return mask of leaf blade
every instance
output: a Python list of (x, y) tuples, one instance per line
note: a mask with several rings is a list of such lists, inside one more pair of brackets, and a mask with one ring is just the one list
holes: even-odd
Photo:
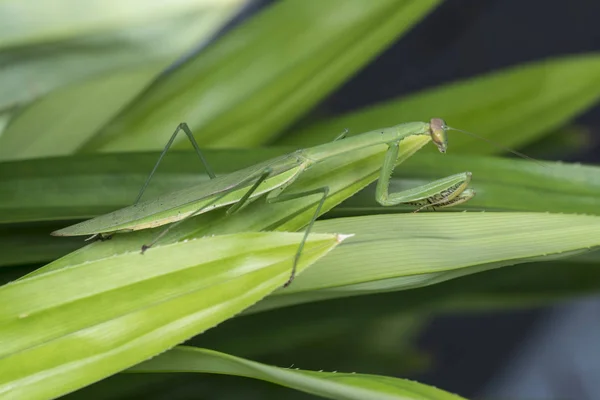
[(184, 346), (180, 346), (149, 361), (131, 368), (128, 372), (202, 372), (237, 375), (263, 380), (324, 397), (336, 399), (360, 400), (368, 398), (414, 400), (444, 400), (461, 399), (461, 397), (420, 383), (403, 379), (375, 375), (321, 372), (274, 367), (210, 350)]
[(426, 286), (462, 276), (514, 264), (553, 260), (600, 247), (600, 216), (536, 213), (469, 213), (383, 215), (335, 219), (317, 222), (314, 231), (325, 232), (331, 229), (349, 228), (355, 235), (347, 243), (319, 262), (287, 291), (277, 292), (252, 310), (260, 310), (325, 299), (402, 290)]
[[(322, 141), (322, 132), (340, 131), (347, 127), (357, 131), (369, 130), (376, 126), (392, 124), (399, 120), (426, 120), (434, 116), (445, 118), (450, 126), (476, 133), (494, 140), (507, 147), (516, 147), (530, 143), (553, 129), (559, 128), (572, 118), (600, 100), (600, 56), (596, 52), (583, 55), (572, 56), (520, 65), (491, 73), (425, 90), (408, 96), (369, 107), (357, 112), (312, 123), (287, 135), (277, 143), (282, 145), (309, 146)], [(455, 133), (449, 150), (453, 153), (486, 154), (499, 153), (498, 148), (462, 134)]]
[(405, 1), (383, 0), (366, 5), (362, 1), (333, 0), (317, 5), (306, 2), (283, 1), (277, 3), (220, 39), (195, 57), (155, 82), (128, 108), (82, 147), (81, 151), (115, 151), (159, 149), (164, 145), (167, 133), (184, 120), (195, 132), (203, 132), (197, 138), (201, 145), (224, 147), (256, 145), (279, 133), (307, 111), (328, 93), (354, 73), (440, 2), (436, 0)]
[[(69, 267), (28, 276), (0, 288), (0, 297), (5, 305), (0, 311), (2, 346), (0, 362), (0, 393), (23, 398), (45, 398), (66, 393), (140, 362), (236, 314), (283, 284), (289, 275), (290, 265), (302, 235), (281, 233), (249, 233), (213, 237), (155, 247), (143, 257), (136, 250), (88, 263), (74, 264)], [(345, 237), (330, 235), (315, 235), (308, 238), (305, 256), (299, 261), (302, 270), (336, 246)]]

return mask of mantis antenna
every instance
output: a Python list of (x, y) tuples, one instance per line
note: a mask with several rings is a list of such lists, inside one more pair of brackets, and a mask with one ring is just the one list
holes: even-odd
[(457, 131), (466, 134), (484, 141), (494, 146), (499, 149), (509, 152), (524, 159), (526, 159), (535, 162), (540, 165), (545, 167), (546, 165), (541, 161), (522, 153), (502, 145), (501, 144), (490, 139), (476, 134), (474, 133), (463, 130), (456, 128), (451, 127), (444, 124), (441, 128), (447, 130)]

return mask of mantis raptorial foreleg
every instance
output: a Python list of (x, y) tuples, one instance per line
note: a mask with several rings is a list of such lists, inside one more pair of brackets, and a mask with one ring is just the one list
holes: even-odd
[(213, 180), (216, 176), (212, 169), (203, 155), (190, 129), (186, 123), (180, 123), (177, 127), (161, 153), (151, 172), (142, 187), (134, 202), (134, 205), (138, 203), (162, 160), (174, 141), (178, 133), (182, 131), (185, 133), (204, 166), (208, 175)]
[(376, 188), (376, 199), (381, 205), (386, 206), (396, 205), (404, 202), (402, 194), (404, 192), (396, 193), (389, 193), (389, 186), (391, 174), (393, 173), (399, 152), (399, 142), (388, 143), (388, 149), (385, 155), (383, 164), (380, 173)]
[[(413, 213), (417, 213), (426, 208), (430, 208), (435, 212), (435, 207), (439, 208), (452, 207), (465, 202), (469, 200), (474, 197), (475, 191), (471, 189), (467, 189), (457, 196), (451, 199), (445, 198), (441, 198), (438, 202), (434, 201), (430, 198), (427, 199), (426, 203), (412, 212)], [(410, 202), (404, 204), (417, 205), (423, 204), (416, 202)]]
[(466, 189), (470, 182), (472, 174), (469, 172), (460, 173), (434, 181), (428, 183), (417, 187), (402, 191), (393, 193), (389, 193), (390, 178), (395, 166), (399, 151), (399, 143), (394, 142), (389, 144), (380, 173), (376, 189), (376, 199), (382, 206), (391, 206), (400, 204), (404, 204), (420, 206), (415, 212), (421, 211), (422, 209), (430, 207), (447, 207), (459, 204), (467, 201), (473, 197), (476, 193), (471, 189)]
[(408, 202), (406, 204), (421, 206), (412, 212), (416, 213), (424, 209), (429, 208), (435, 209), (434, 207), (442, 208), (455, 206), (469, 200), (475, 196), (475, 192), (473, 189), (467, 188), (471, 178), (471, 172), (467, 172), (462, 174), (458, 174), (455, 176), (463, 176), (462, 180), (457, 182), (456, 184), (420, 201)]

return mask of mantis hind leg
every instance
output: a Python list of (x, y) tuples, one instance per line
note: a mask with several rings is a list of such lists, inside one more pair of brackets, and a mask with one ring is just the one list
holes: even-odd
[(211, 179), (216, 178), (215, 174), (203, 155), (189, 127), (186, 123), (180, 123), (165, 146), (151, 172), (142, 187), (133, 204), (137, 204), (141, 198), (158, 167), (165, 155), (173, 143), (177, 135), (180, 131), (184, 132), (188, 138), (205, 168), (207, 173)]
[(247, 185), (256, 179), (256, 181), (253, 185), (236, 204), (232, 206), (232, 208), (236, 207), (235, 211), (243, 207), (249, 200), (250, 196), (254, 193), (261, 183), (265, 181), (272, 173), (272, 168), (268, 167), (261, 171), (251, 175), (247, 178), (234, 185), (211, 201), (190, 214), (184, 218), (170, 225), (160, 232), (154, 240), (148, 245), (143, 245), (141, 250), (142, 254), (154, 245), (172, 229), (178, 226), (189, 219), (199, 214), (206, 209), (242, 186)]
[(283, 287), (287, 287), (291, 284), (295, 277), (298, 263), (307, 238), (313, 226), (315, 221), (319, 215), (329, 192), (329, 187), (323, 187), (293, 194), (281, 194), (276, 197), (271, 198), (266, 200), (270, 203), (277, 203), (319, 194), (322, 196), (309, 223), (308, 224), (301, 242), (295, 255), (290, 276)]

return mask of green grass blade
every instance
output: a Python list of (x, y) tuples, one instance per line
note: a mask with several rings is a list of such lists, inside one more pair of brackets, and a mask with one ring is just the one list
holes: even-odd
[[(286, 231), (296, 231), (306, 226), (313, 216), (315, 208), (320, 200), (317, 195), (274, 204), (269, 204), (261, 198), (251, 203), (240, 211), (228, 216), (224, 207), (198, 216), (187, 221), (171, 231), (161, 239), (161, 243), (175, 242), (188, 238), (196, 238), (211, 235), (220, 235), (241, 232), (269, 230)], [(374, 146), (357, 152), (357, 160), (348, 161), (344, 158), (332, 159), (314, 166), (308, 170), (294, 182), (294, 191), (304, 191), (328, 186), (330, 191), (322, 209), (323, 214), (364, 187), (378, 176), (381, 159), (381, 148)], [(104, 258), (114, 254), (138, 249), (144, 244), (150, 243), (163, 228), (159, 227), (114, 236), (110, 241), (92, 243), (44, 267), (41, 271), (66, 267), (71, 264)], [(399, 162), (403, 161), (431, 140), (427, 136), (414, 136), (403, 140), (404, 145), (399, 156)]]
[(0, 224), (0, 255), (0, 267), (39, 263), (45, 263), (63, 256), (87, 244), (79, 237), (74, 237), (64, 240), (48, 235), (54, 229), (64, 227), (64, 223), (51, 223), (23, 224)]
[(425, 286), (466, 275), (500, 267), (528, 262), (549, 261), (585, 252), (600, 245), (600, 216), (535, 213), (472, 213), (392, 215), (344, 218), (321, 221), (315, 225), (315, 231), (323, 232), (334, 231), (352, 232), (356, 235), (312, 268), (285, 291), (280, 291), (257, 306), (260, 310), (311, 301), (340, 297), (409, 289)]
[[(155, 247), (141, 255), (139, 250), (117, 254), (91, 262), (75, 263), (66, 268), (30, 276), (0, 287), (0, 303), (4, 305), (0, 311), (0, 395), (7, 398), (51, 398), (77, 389), (143, 361), (235, 315), (282, 285), (288, 278), (292, 260), (302, 235), (287, 233), (246, 233), (205, 238)], [(344, 237), (337, 235), (310, 235), (298, 267), (302, 270), (336, 246)]]
[(352, 400), (376, 399), (415, 400), (457, 400), (463, 398), (439, 389), (412, 381), (384, 376), (349, 373), (321, 372), (275, 367), (222, 353), (210, 350), (185, 346), (181, 346), (132, 368), (127, 372), (194, 372), (224, 374), (242, 376), (267, 381), (326, 398)]
[[(188, 344), (202, 346), (246, 357), (267, 357), (279, 354), (284, 359), (301, 359), (308, 349), (323, 342), (324, 338), (337, 342), (346, 340), (348, 332), (353, 332), (353, 338), (361, 327), (367, 326), (377, 320), (402, 316), (409, 319), (423, 317), (427, 318), (444, 313), (490, 312), (503, 310), (536, 307), (596, 294), (600, 289), (600, 269), (595, 265), (579, 263), (567, 259), (563, 261), (521, 264), (513, 267), (500, 268), (466, 276), (413, 290), (407, 290), (333, 299), (327, 301), (298, 304), (288, 307), (274, 309), (259, 313), (245, 314), (207, 332)], [(332, 369), (341, 369), (338, 360), (323, 360), (319, 366), (326, 364)], [(370, 351), (379, 346), (372, 344), (365, 347)], [(296, 357), (298, 349), (306, 349)], [(355, 353), (357, 343), (351, 345)], [(245, 332), (241, 338), (239, 332)]]
[[(123, 153), (68, 157), (0, 163), (0, 223), (80, 219), (96, 216), (131, 204), (157, 158), (159, 153)], [(465, 208), (524, 211), (598, 213), (600, 209), (600, 166), (545, 162), (543, 166), (520, 160), (472, 156), (468, 158), (452, 155), (425, 155), (420, 152), (395, 169), (390, 189), (396, 190), (411, 187), (455, 173), (467, 171), (473, 172), (472, 186), (477, 193), (475, 198), (455, 209)], [(177, 152), (167, 156), (147, 192), (149, 198), (208, 180), (195, 154), (190, 152)], [(282, 149), (254, 149), (250, 150), (208, 150), (205, 155), (217, 173), (227, 173), (285, 153)], [(375, 201), (373, 187), (354, 196), (333, 211), (332, 216), (344, 216), (369, 213), (392, 212), (414, 210), (403, 206), (381, 208)]]
[[(399, 120), (427, 120), (432, 117), (443, 117), (450, 126), (480, 134), (510, 147), (525, 145), (558, 128), (600, 100), (600, 55), (591, 53), (522, 65), (445, 85), (371, 107), (348, 115), (312, 123), (304, 128), (285, 136), (279, 143), (287, 145), (310, 146), (322, 142), (327, 132), (337, 132), (349, 127), (354, 132), (366, 131), (381, 126), (392, 125)], [(449, 153), (474, 153), (485, 154), (498, 153), (499, 149), (484, 142), (458, 132), (452, 132)]]
[[(60, 13), (48, 13), (48, 6), (38, 7), (31, 3), (24, 3), (17, 0), (3, 0), (2, 5), (2, 24), (0, 24), (0, 48), (39, 44), (93, 35), (99, 32), (108, 32), (133, 26), (146, 24), (150, 25), (179, 16), (217, 8), (218, 2), (202, 0), (184, 1), (176, 1), (169, 3), (149, 3), (139, 0), (128, 1), (124, 4), (115, 0), (109, 0), (99, 4), (89, 4), (84, 7), (76, 0), (56, 0), (53, 6), (62, 8)], [(224, 2), (219, 6), (223, 8), (241, 4), (240, 0)]]
[[(31, 262), (48, 262), (84, 245), (80, 239), (50, 237), (48, 233), (68, 225), (67, 221), (45, 224), (5, 225), (10, 222), (79, 219), (90, 217), (128, 205), (136, 195), (156, 157), (156, 153), (144, 154), (117, 154), (4, 163), (0, 163), (0, 223), (0, 251), (3, 255), (0, 265), (13, 265)], [(399, 166), (394, 173), (390, 188), (397, 190), (418, 185), (445, 175), (468, 170), (473, 172), (472, 186), (478, 194), (475, 198), (455, 209), (560, 212), (597, 214), (600, 209), (600, 167), (548, 162), (543, 167), (533, 163), (501, 158), (428, 155), (417, 154)], [(158, 176), (149, 189), (149, 197), (200, 182), (208, 177), (203, 175), (195, 153), (173, 153), (166, 158)], [(410, 211), (415, 209), (403, 206), (382, 207), (374, 200), (374, 185), (354, 195), (328, 213), (332, 217)], [(218, 173), (225, 173), (280, 154), (277, 150), (258, 149), (251, 151), (208, 151), (207, 156)], [(297, 211), (287, 208), (252, 208), (255, 215), (249, 215), (248, 225), (225, 222), (219, 229), (215, 226), (204, 233), (233, 233), (237, 229), (276, 229), (277, 221), (284, 221)], [(335, 193), (346, 188), (342, 178), (337, 178), (333, 188)], [(315, 173), (323, 183), (327, 182), (326, 168)], [(351, 169), (363, 169), (365, 164), (355, 166), (347, 165)]]
[[(189, 1), (177, 1), (166, 3), (149, 3), (138, 0), (129, 1), (125, 4), (115, 0), (82, 6), (79, 2), (71, 0), (57, 0), (50, 5), (16, 0), (5, 0), (0, 3), (0, 63), (4, 66), (0, 72), (0, 110), (17, 105), (24, 105), (66, 84), (84, 80), (97, 74), (140, 66), (160, 60), (169, 63), (197, 45), (198, 41), (214, 33), (242, 5), (240, 0), (223, 2)], [(90, 103), (88, 98), (88, 106), (103, 106), (98, 103)]]
[(0, 160), (12, 160), (45, 157), (72, 154), (109, 119), (121, 109), (163, 69), (168, 65), (168, 61), (159, 61), (137, 68), (114, 71), (91, 78), (85, 81), (67, 85), (57, 89), (26, 107), (14, 116), (0, 137)]
[[(35, 221), (80, 219), (92, 217), (131, 205), (160, 154), (154, 153), (132, 153), (77, 156), (6, 162), (0, 162), (0, 223), (30, 222)], [(175, 152), (166, 156), (145, 195), (149, 198), (208, 180), (207, 176), (196, 154), (191, 152)], [(207, 159), (218, 174), (225, 174), (283, 154), (281, 150), (256, 149), (243, 151), (229, 150), (225, 151), (213, 150), (206, 151)]]
[(186, 121), (197, 134), (198, 141), (203, 145), (218, 146), (242, 146), (258, 144), (278, 134), (366, 64), (438, 4), (440, 0), (382, 0), (366, 3), (361, 0), (332, 0), (317, 3), (285, 0), (276, 3), (227, 34), (175, 70), (157, 80), (126, 109), (83, 147), (83, 151), (109, 151), (146, 150), (163, 148), (167, 136), (179, 122)]
[[(468, 171), (474, 173), (470, 187), (476, 191), (476, 196), (471, 200), (452, 209), (527, 211), (600, 214), (600, 167), (595, 166), (557, 162), (546, 162), (542, 165), (523, 160), (474, 156), (464, 157), (449, 154), (443, 156), (418, 153), (395, 171), (389, 188), (395, 190), (402, 190), (410, 187), (414, 187), (450, 174)], [(375, 187), (370, 187), (349, 199), (332, 211), (331, 216), (341, 216), (408, 211), (413, 211), (414, 207), (401, 206), (383, 207), (375, 202)]]
[(554, 160), (571, 158), (575, 155), (586, 153), (590, 146), (590, 137), (592, 133), (590, 128), (580, 123), (574, 121), (558, 129), (549, 132), (539, 139), (520, 148), (521, 152), (536, 159), (545, 159)]
[[(0, 266), (20, 265), (30, 263), (45, 263), (63, 256), (88, 244), (80, 237), (53, 238), (49, 233), (68, 225), (70, 219), (81, 219), (96, 216), (131, 204), (157, 158), (158, 153), (121, 153), (20, 161), (0, 163), (0, 255)], [(166, 157), (147, 192), (148, 198), (208, 180), (195, 154), (175, 152)], [(257, 149), (253, 151), (209, 150), (207, 156), (217, 173), (228, 173), (281, 154), (279, 150)]]

